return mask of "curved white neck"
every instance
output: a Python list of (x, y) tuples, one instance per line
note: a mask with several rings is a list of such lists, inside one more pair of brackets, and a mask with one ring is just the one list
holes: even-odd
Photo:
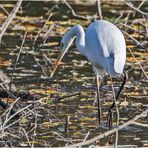
[(68, 33), (67, 32), (67, 37), (70, 38), (75, 36), (76, 38), (76, 46), (78, 50), (79, 50), (82, 55), (86, 56), (85, 51), (85, 33), (83, 27), (81, 25), (77, 25), (73, 27), (72, 27)]
[(85, 33), (83, 27), (80, 25), (76, 25), (76, 30), (75, 28), (76, 36), (76, 46), (78, 50), (79, 50), (82, 55), (86, 56), (85, 51)]

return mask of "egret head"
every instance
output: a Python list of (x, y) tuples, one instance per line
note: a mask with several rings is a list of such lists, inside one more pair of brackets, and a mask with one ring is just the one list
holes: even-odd
[(72, 44), (74, 40), (75, 36), (71, 31), (71, 30), (67, 32), (63, 37), (61, 41), (60, 48), (61, 50), (59, 55), (54, 65), (53, 70), (51, 74), (51, 76), (52, 78), (57, 69), (60, 62), (63, 58), (65, 54), (68, 50)]
[(60, 47), (61, 51), (61, 53), (66, 53), (72, 44), (74, 40), (75, 36), (75, 35), (70, 32), (72, 31), (68, 31), (63, 37), (61, 41)]

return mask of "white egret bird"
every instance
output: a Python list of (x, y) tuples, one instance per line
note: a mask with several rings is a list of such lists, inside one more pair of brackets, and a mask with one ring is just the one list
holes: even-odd
[[(99, 20), (90, 24), (85, 33), (83, 28), (81, 25), (77, 25), (71, 28), (63, 37), (61, 41), (61, 52), (54, 66), (53, 70), (51, 74), (51, 78), (53, 76), (60, 62), (69, 48), (73, 42), (76, 37), (76, 46), (80, 53), (86, 57), (91, 63), (93, 67), (94, 72), (96, 76), (97, 84), (97, 92), (98, 108), (98, 112), (99, 122), (100, 124), (101, 116), (101, 110), (99, 98), (99, 94), (100, 78), (104, 76), (105, 72), (106, 73), (110, 74), (113, 78), (119, 75), (124, 74), (124, 80), (116, 96), (116, 100), (117, 100), (126, 81), (126, 74), (124, 71), (124, 67), (126, 59), (126, 46), (124, 37), (121, 31), (113, 24), (105, 20)], [(113, 103), (109, 110), (109, 120), (112, 124), (112, 109), (115, 105), (115, 101)]]

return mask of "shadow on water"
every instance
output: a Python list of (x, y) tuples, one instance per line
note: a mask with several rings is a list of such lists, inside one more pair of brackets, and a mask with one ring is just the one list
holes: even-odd
[[(60, 5), (61, 9), (55, 9), (44, 31), (40, 35), (36, 42), (34, 51), (33, 48), (33, 42), (37, 33), (42, 27), (49, 14), (47, 12), (54, 4), (43, 2), (23, 2), (22, 11), (22, 16), (20, 13), (12, 23), (12, 25), (8, 30), (2, 40), (2, 44), (0, 48), (0, 67), (7, 75), (11, 77), (16, 58), (20, 48), (26, 27), (28, 31), (24, 46), (15, 70), (13, 80), (17, 87), (22, 90), (26, 90), (41, 94), (45, 100), (41, 105), (36, 105), (34, 110), (39, 116), (31, 114), (28, 118), (24, 118), (16, 125), (25, 129), (29, 137), (31, 143), (33, 143), (37, 146), (64, 146), (65, 143), (72, 144), (72, 143), (82, 141), (86, 136), (89, 133), (88, 139), (93, 137), (101, 133), (106, 130), (107, 112), (112, 102), (111, 81), (107, 75), (102, 83), (101, 90), (102, 120), (102, 126), (105, 128), (98, 128), (97, 115), (97, 109), (95, 99), (95, 94), (96, 88), (93, 71), (90, 64), (73, 46), (66, 56), (59, 68), (59, 69), (54, 79), (49, 78), (52, 63), (54, 62), (57, 57), (59, 50), (59, 43), (66, 27), (74, 25), (78, 23), (88, 27), (89, 21), (77, 20), (70, 15), (68, 16), (64, 9), (66, 9), (64, 5)], [(125, 88), (125, 93), (121, 95), (119, 108), (120, 112), (120, 123), (127, 121), (133, 117), (146, 107), (148, 102), (147, 93), (147, 81), (138, 65), (133, 60), (132, 56), (128, 53), (126, 68), (129, 74), (129, 78)], [(142, 146), (148, 143), (148, 129), (131, 125), (119, 132), (119, 144), (132, 144)], [(111, 21), (115, 20), (118, 13), (112, 12), (111, 14), (109, 10), (113, 9), (117, 10), (117, 5), (110, 6), (108, 11), (107, 6), (109, 4), (104, 4), (103, 14), (105, 18)], [(140, 58), (142, 62), (147, 64), (145, 51), (139, 51), (127, 37), (127, 46), (132, 48), (138, 58)], [(81, 5), (72, 5), (75, 10), (80, 14), (87, 14), (91, 15), (95, 13), (93, 6), (85, 6), (83, 10), (90, 10), (87, 12), (82, 10)], [(25, 137), (19, 139), (11, 137), (10, 140), (12, 140), (14, 146), (29, 146), (29, 144)], [(49, 35), (46, 44), (43, 45), (42, 38), (44, 34), (55, 21), (57, 25)], [(115, 90), (117, 90), (121, 84), (121, 79), (114, 79)], [(66, 138), (64, 130), (67, 115), (69, 119)], [(106, 145), (109, 141), (106, 137), (103, 140), (99, 141), (99, 145)], [(115, 136), (113, 134), (110, 138), (110, 142), (114, 143)], [(120, 6), (119, 10), (125, 11), (124, 6)], [(74, 95), (71, 97), (65, 97), (76, 93), (81, 93), (78, 95)], [(116, 112), (114, 115), (114, 126), (116, 123)], [(54, 101), (60, 98), (64, 98), (59, 102)], [(50, 61), (45, 60), (45, 54), (49, 59)], [(26, 105), (26, 102), (22, 102), (21, 106)], [(19, 129), (16, 126), (12, 128), (17, 130)], [(144, 123), (147, 121), (140, 120)], [(35, 129), (34, 130), (35, 124), (37, 124)]]

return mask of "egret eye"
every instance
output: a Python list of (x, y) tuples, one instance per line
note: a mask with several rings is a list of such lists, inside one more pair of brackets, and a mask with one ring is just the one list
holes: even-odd
[(61, 51), (63, 49), (64, 45), (61, 41), (60, 47)]

